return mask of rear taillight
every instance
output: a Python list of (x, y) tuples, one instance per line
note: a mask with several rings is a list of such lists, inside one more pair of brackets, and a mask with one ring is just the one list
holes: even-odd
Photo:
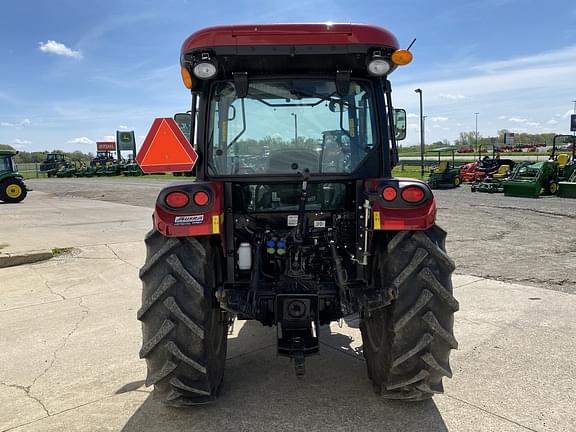
[(417, 203), (423, 200), (425, 196), (425, 193), (423, 189), (417, 186), (409, 186), (402, 189), (401, 193), (401, 197), (405, 202), (410, 203)]
[(165, 202), (169, 207), (174, 208), (182, 208), (188, 205), (190, 200), (188, 195), (183, 192), (172, 192), (165, 196)]
[(209, 201), (209, 194), (203, 191), (199, 191), (195, 193), (194, 192), (193, 199), (194, 204), (201, 207), (206, 205)]
[(396, 199), (397, 195), (397, 191), (394, 187), (390, 186), (386, 186), (382, 191), (382, 198), (386, 201), (393, 201)]

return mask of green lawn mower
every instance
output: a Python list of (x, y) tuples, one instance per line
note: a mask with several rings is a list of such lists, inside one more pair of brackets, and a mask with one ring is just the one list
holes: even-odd
[(510, 164), (504, 164), (499, 167), (497, 172), (481, 180), (474, 182), (471, 186), (471, 192), (500, 193), (504, 191), (503, 185), (507, 178), (509, 178), (512, 172)]
[[(432, 152), (436, 153), (438, 158), (438, 164), (431, 169), (428, 179), (426, 180), (431, 189), (446, 188), (455, 188), (461, 185), (460, 169), (455, 167), (455, 149), (448, 147), (447, 148), (443, 148), (432, 150)], [(441, 155), (444, 153), (452, 153), (452, 161), (441, 160)]]
[(0, 150), (0, 201), (7, 203), (17, 203), (22, 201), (27, 195), (27, 189), (23, 181), (23, 177), (17, 172), (13, 159), (13, 158), (18, 152), (14, 150)]

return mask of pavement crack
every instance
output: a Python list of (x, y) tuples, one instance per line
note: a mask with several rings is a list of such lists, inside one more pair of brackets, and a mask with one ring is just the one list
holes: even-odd
[(533, 432), (539, 432), (538, 430), (531, 428), (511, 419), (488, 410), (479, 406), (475, 404), (451, 395), (445, 393), (445, 396), (452, 399), (460, 402), (467, 405), (475, 408), (486, 413), (496, 417), (507, 422), (514, 424), (526, 430)]
[(31, 266), (30, 268), (37, 274), (39, 275), (41, 279), (44, 279), (44, 283), (46, 288), (48, 289), (51, 294), (59, 298), (60, 301), (66, 300), (66, 297), (60, 293), (54, 290), (54, 289), (45, 278), (39, 268), (35, 266)]
[(138, 267), (124, 259), (120, 257), (116, 251), (108, 244), (105, 244), (106, 247), (114, 254), (116, 258), (130, 266), (136, 269), (140, 269)]
[(61, 350), (65, 348), (69, 340), (72, 336), (78, 329), (81, 324), (87, 317), (89, 313), (89, 308), (83, 304), (83, 299), (81, 296), (77, 305), (82, 309), (82, 315), (76, 322), (73, 327), (64, 338), (63, 342), (52, 352), (52, 357), (49, 363), (45, 369), (37, 376), (33, 379), (32, 383), (28, 387), (28, 393), (32, 398), (36, 399), (31, 392), (32, 388), (38, 380), (47, 374), (49, 370), (53, 367), (57, 359), (58, 354)]
[(0, 382), (0, 385), (2, 385), (6, 387), (15, 388), (16, 388), (23, 391), (28, 398), (33, 400), (39, 404), (41, 406), (47, 417), (50, 417), (51, 415), (48, 410), (44, 404), (41, 400), (30, 393), (30, 390), (31, 386), (24, 386), (16, 384), (12, 384), (3, 382)]
[(47, 287), (51, 294), (52, 294), (59, 297), (62, 300), (66, 300), (66, 297), (59, 293), (55, 291), (54, 290), (46, 280), (45, 282), (45, 286)]

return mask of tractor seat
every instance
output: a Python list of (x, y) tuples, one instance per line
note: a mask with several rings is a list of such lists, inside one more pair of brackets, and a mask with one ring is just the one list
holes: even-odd
[(273, 174), (288, 174), (303, 173), (306, 168), (311, 172), (318, 172), (319, 160), (319, 155), (315, 151), (303, 148), (292, 148), (290, 149), (284, 149), (270, 152), (268, 164), (268, 173)]
[(439, 164), (434, 170), (435, 173), (443, 173), (447, 171), (448, 167), (448, 163), (447, 161), (443, 161), (439, 163)]
[(510, 166), (508, 165), (501, 165), (498, 170), (493, 176), (495, 178), (502, 178), (508, 176), (510, 172)]
[(558, 155), (557, 160), (558, 163), (560, 168), (562, 168), (566, 166), (569, 161), (570, 157), (569, 154), (563, 153)]

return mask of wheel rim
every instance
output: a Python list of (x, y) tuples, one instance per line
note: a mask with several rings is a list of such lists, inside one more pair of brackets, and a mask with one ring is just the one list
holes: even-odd
[(22, 194), (22, 188), (17, 184), (10, 184), (6, 189), (6, 194), (8, 198), (14, 199), (19, 198)]
[(556, 193), (558, 189), (558, 185), (555, 183), (551, 183), (550, 186), (550, 191), (553, 195), (554, 194)]

